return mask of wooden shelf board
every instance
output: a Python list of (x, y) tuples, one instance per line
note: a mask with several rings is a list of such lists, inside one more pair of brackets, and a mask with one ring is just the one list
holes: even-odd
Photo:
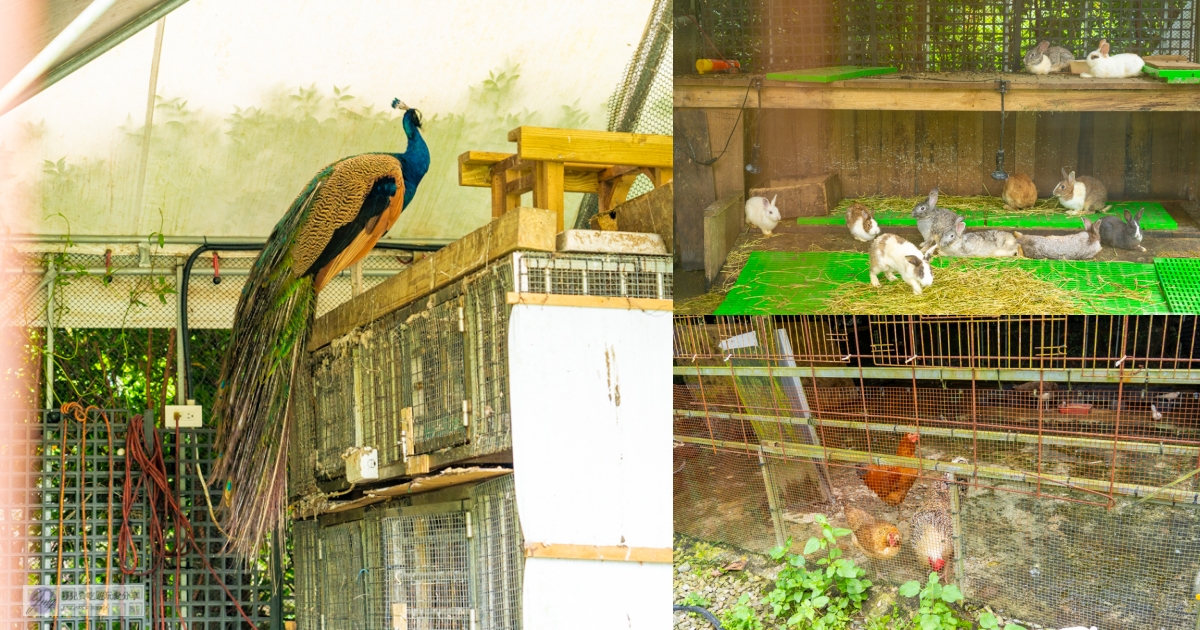
[[(1005, 111), (1200, 111), (1200, 88), (1189, 85), (1169, 85), (1151, 76), (1123, 79), (1086, 79), (1069, 73), (1041, 76), (1007, 73), (902, 73), (821, 84), (763, 80), (760, 105), (765, 108), (852, 110), (993, 111), (1000, 110), (1000, 95), (996, 88), (996, 80), (1008, 80), (1008, 93), (1005, 97)], [(747, 108), (759, 107), (760, 99), (752, 90), (747, 99), (747, 89), (752, 76), (681, 76), (674, 79), (674, 108), (739, 108), (744, 101)]]

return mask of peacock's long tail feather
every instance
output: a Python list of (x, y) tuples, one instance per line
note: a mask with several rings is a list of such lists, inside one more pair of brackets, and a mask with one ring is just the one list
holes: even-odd
[(249, 274), (238, 305), (213, 414), (217, 422), (219, 458), (212, 476), (227, 488), (219, 519), (229, 538), (226, 551), (248, 560), (255, 557), (268, 532), (275, 531), (285, 522), (287, 502), (286, 466), (291, 394), (314, 315), (316, 297), (312, 276), (294, 274), (289, 244), (305, 213), (297, 211), (321, 184), (315, 180), (279, 224)]

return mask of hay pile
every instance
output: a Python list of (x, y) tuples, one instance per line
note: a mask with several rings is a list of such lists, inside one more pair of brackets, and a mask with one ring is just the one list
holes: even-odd
[(1121, 298), (1141, 302), (1150, 301), (1154, 287), (1132, 289), (1099, 279), (1086, 292), (1064, 288), (1063, 284), (1039, 277), (1031, 270), (978, 260), (956, 259), (946, 268), (934, 268), (934, 283), (919, 296), (914, 295), (910, 286), (899, 279), (890, 283), (881, 275), (881, 287), (876, 288), (867, 283), (848, 283), (840, 286), (826, 302), (826, 311), (832, 313), (877, 314), (984, 315), (991, 316), (1005, 314), (1078, 314), (1081, 308), (1103, 299)]
[[(984, 212), (1001, 215), (1040, 215), (1063, 214), (1067, 211), (1061, 206), (1056, 198), (1039, 199), (1031, 208), (1006, 210), (1002, 198), (987, 196), (961, 196), (939, 195), (938, 206), (952, 210)], [(914, 197), (884, 196), (876, 195), (843, 199), (836, 208), (835, 214), (844, 214), (851, 204), (861, 203), (877, 212), (885, 211), (890, 212), (910, 213), (915, 205), (926, 200), (928, 196)]]

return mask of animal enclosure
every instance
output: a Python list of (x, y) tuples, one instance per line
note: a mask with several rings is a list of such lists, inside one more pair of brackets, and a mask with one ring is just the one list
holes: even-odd
[[(1194, 477), (1175, 482), (1195, 469), (1200, 453), (1200, 359), (1195, 316), (923, 317), (811, 316), (807, 317), (677, 318), (675, 344), (675, 531), (761, 553), (791, 537), (803, 541), (813, 530), (812, 513), (822, 513), (844, 525), (846, 509), (856, 508), (897, 526), (902, 538), (898, 554), (880, 560), (846, 540), (845, 551), (868, 568), (876, 582), (893, 585), (928, 574), (930, 566), (915, 550), (913, 516), (924, 507), (933, 483), (951, 474), (952, 490), (943, 511), (954, 531), (944, 550), (947, 579), (958, 583), (968, 597), (1009, 617), (1046, 626), (1192, 628), (1200, 612), (1192, 593), (1200, 563), (1200, 487)], [(899, 502), (886, 502), (872, 480), (871, 467), (898, 466), (912, 486)], [(905, 435), (917, 438), (913, 451), (904, 452)]]

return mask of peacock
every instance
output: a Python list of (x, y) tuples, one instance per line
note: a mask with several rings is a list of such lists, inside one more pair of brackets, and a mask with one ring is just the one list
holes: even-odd
[(286, 470), (293, 386), (314, 317), (317, 294), (339, 273), (364, 258), (410, 203), (430, 164), (429, 150), (421, 135), (421, 114), (396, 98), (391, 107), (404, 111), (402, 122), (408, 145), (403, 153), (367, 153), (344, 158), (326, 167), (307, 184), (275, 227), (249, 273), (237, 305), (230, 343), (224, 358), (213, 414), (218, 430), (214, 482), (224, 486), (221, 525), (228, 536), (226, 551), (248, 560), (255, 557), (267, 534), (283, 524), (287, 505)]

